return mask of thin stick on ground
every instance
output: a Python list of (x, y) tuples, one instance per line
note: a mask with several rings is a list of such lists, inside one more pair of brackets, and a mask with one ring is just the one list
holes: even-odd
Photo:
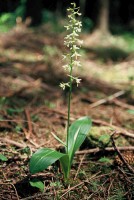
[(74, 179), (75, 181), (79, 172), (84, 159), (86, 154), (84, 154), (83, 157), (82, 157), (78, 167), (78, 169), (75, 175)]
[(118, 135), (119, 133), (124, 135), (130, 137), (134, 138), (134, 134), (129, 132), (130, 131), (125, 130), (125, 129), (115, 125), (113, 125), (105, 121), (100, 120), (96, 119), (94, 119), (92, 120), (94, 124), (107, 126), (113, 128), (113, 129), (118, 131)]
[(26, 139), (29, 139), (33, 131), (31, 120), (30, 113), (28, 108), (26, 108), (25, 111), (26, 116), (28, 123), (28, 131), (26, 132), (27, 134), (26, 135)]
[(0, 140), (2, 143), (6, 143), (16, 146), (20, 148), (24, 148), (28, 146), (27, 145), (23, 143), (20, 143), (10, 139), (4, 138), (0, 138)]
[(116, 98), (120, 96), (125, 94), (125, 91), (121, 90), (122, 91), (119, 91), (115, 93), (114, 94), (107, 97), (98, 101), (91, 104), (90, 103), (90, 108), (93, 108), (103, 104), (109, 101), (111, 101)]
[(116, 132), (115, 130), (111, 136), (111, 138), (112, 144), (120, 159), (128, 169), (131, 173), (134, 173), (134, 169), (129, 165), (120, 152), (118, 148), (115, 143), (114, 138), (114, 134), (115, 136)]
[(134, 110), (134, 106), (132, 105), (127, 104), (118, 100), (119, 99), (114, 99), (111, 101), (115, 103), (114, 104), (121, 107), (126, 109), (130, 109)]
[(60, 198), (61, 198), (71, 191), (80, 186), (84, 184), (84, 182), (82, 182), (68, 189)]
[[(86, 150), (78, 151), (75, 153), (78, 155), (86, 154), (95, 153), (102, 151), (116, 151), (114, 147), (107, 147), (103, 149), (99, 148), (95, 148)], [(127, 151), (125, 150), (130, 151), (134, 151), (134, 146), (126, 146), (122, 147), (116, 147), (121, 151)]]
[(107, 197), (109, 197), (110, 191), (112, 186), (115, 179), (112, 179), (107, 190)]

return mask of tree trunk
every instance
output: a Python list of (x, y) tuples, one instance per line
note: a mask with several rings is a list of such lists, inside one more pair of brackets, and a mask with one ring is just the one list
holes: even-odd
[(105, 35), (109, 34), (109, 0), (99, 0), (98, 7), (98, 15), (96, 25), (95, 32), (100, 32), (98, 33), (103, 34)]
[(31, 24), (31, 25), (35, 26), (40, 24), (41, 23), (42, 15), (42, 11), (43, 7), (42, 4), (42, 0), (37, 0), (39, 1), (35, 0), (27, 0), (26, 5), (26, 16), (24, 17), (28, 18), (26, 17), (30, 17), (32, 21)]
[(80, 6), (80, 10), (82, 14), (82, 18), (85, 14), (85, 10), (86, 4), (86, 0), (80, 0), (79, 2)]

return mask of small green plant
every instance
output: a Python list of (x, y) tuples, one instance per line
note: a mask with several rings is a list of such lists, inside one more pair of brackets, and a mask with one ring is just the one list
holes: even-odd
[(1, 111), (3, 107), (6, 103), (6, 97), (0, 97), (0, 109)]
[(8, 12), (0, 14), (0, 32), (6, 32), (8, 31), (15, 26), (17, 17), (19, 17), (23, 19), (25, 15), (26, 7), (26, 1), (28, 0), (20, 0), (19, 4), (15, 11), (13, 12)]
[(106, 163), (111, 164), (112, 162), (112, 160), (106, 157), (102, 157), (98, 160), (102, 163)]
[(41, 171), (45, 169), (49, 166), (56, 162), (58, 159), (60, 162), (64, 177), (65, 182), (68, 182), (70, 174), (71, 167), (75, 153), (81, 145), (89, 132), (92, 123), (90, 118), (86, 116), (82, 117), (74, 122), (73, 122), (70, 127), (70, 109), (71, 105), (72, 85), (74, 81), (75, 83), (76, 81), (77, 87), (80, 82), (81, 79), (78, 78), (73, 76), (73, 68), (81, 66), (79, 61), (78, 60), (78, 59), (80, 55), (78, 51), (82, 43), (78, 36), (81, 31), (81, 25), (82, 27), (81, 21), (80, 21), (75, 17), (81, 15), (79, 12), (79, 8), (76, 7), (75, 3), (71, 3), (72, 7), (68, 9), (69, 14), (68, 17), (69, 21), (67, 26), (65, 26), (67, 30), (68, 34), (65, 38), (64, 44), (69, 48), (69, 53), (68, 53), (62, 57), (68, 61), (69, 64), (63, 66), (64, 68), (68, 73), (69, 81), (66, 83), (61, 83), (60, 86), (63, 90), (67, 87), (69, 88), (68, 103), (68, 110), (67, 131), (66, 142), (64, 142), (54, 134), (53, 135), (60, 143), (64, 145), (65, 149), (65, 153), (62, 153), (52, 149), (47, 148), (43, 148), (36, 151), (32, 156), (30, 160), (30, 172), (33, 174)]
[(44, 183), (41, 181), (35, 178), (29, 182), (32, 187), (34, 187), (38, 188), (41, 192), (44, 192)]
[(11, 116), (17, 113), (20, 113), (24, 111), (24, 109), (22, 108), (7, 108), (6, 112), (7, 110), (7, 114), (11, 115)]
[(130, 109), (126, 111), (129, 112), (127, 113), (134, 115), (134, 110)]
[(7, 157), (0, 153), (0, 161), (7, 161), (8, 160)]

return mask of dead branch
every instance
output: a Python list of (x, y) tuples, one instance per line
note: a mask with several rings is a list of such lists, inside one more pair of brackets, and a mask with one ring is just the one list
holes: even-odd
[(77, 177), (80, 170), (82, 164), (85, 157), (85, 153), (83, 156), (84, 157), (82, 157), (78, 167), (77, 171), (75, 175), (74, 179), (75, 181)]
[(68, 189), (61, 197), (61, 198), (71, 191), (80, 186), (84, 184), (84, 182), (80, 182), (80, 183)]
[[(90, 149), (86, 150), (78, 151), (77, 150), (76, 155), (88, 154), (93, 153), (97, 153), (101, 151), (115, 151), (114, 147), (107, 147), (103, 149), (97, 147), (97, 148)], [(121, 151), (134, 151), (134, 146), (125, 146), (123, 147), (116, 147)]]
[[(126, 136), (134, 138), (134, 134), (132, 133), (131, 133), (123, 128), (119, 127), (115, 125), (113, 125), (105, 121), (100, 120), (96, 119), (92, 119), (92, 121), (94, 124), (107, 126), (112, 128), (113, 129), (119, 131), (117, 132)], [(32, 114), (36, 114), (40, 112), (42, 113), (46, 112), (45, 113), (47, 112), (48, 114), (48, 112), (55, 113), (62, 116), (64, 119), (67, 119), (67, 114), (64, 112), (60, 110), (49, 108), (45, 106), (43, 106), (38, 109), (32, 112)], [(81, 116), (77, 116), (71, 115), (71, 116), (70, 120), (73, 121), (80, 117)]]
[(126, 132), (121, 132), (122, 135), (133, 138), (134, 140), (134, 134)]
[(116, 132), (115, 130), (111, 136), (111, 138), (112, 144), (120, 159), (128, 169), (131, 173), (134, 173), (134, 170), (128, 163), (124, 158), (120, 152), (119, 148), (117, 147), (114, 140), (114, 136), (116, 133)]
[(107, 97), (98, 101), (93, 103), (89, 105), (91, 107), (89, 108), (93, 108), (103, 104), (107, 102), (111, 101), (116, 98), (125, 94), (125, 91), (121, 90), (122, 91), (119, 91), (115, 93), (114, 94)]
[(126, 109), (130, 109), (134, 110), (134, 106), (130, 105), (120, 101), (117, 99), (113, 99), (112, 102), (115, 102), (113, 103), (121, 107)]
[(29, 110), (27, 107), (25, 110), (25, 114), (27, 119), (28, 125), (28, 131), (25, 132), (26, 139), (29, 139), (32, 133), (32, 126), (31, 119), (30, 115)]
[(28, 146), (25, 144), (20, 143), (10, 139), (4, 138), (0, 138), (0, 141), (4, 143), (8, 143), (16, 146), (20, 148), (24, 148)]
[(126, 136), (134, 138), (134, 134), (129, 132), (123, 128), (119, 127), (115, 125), (113, 125), (107, 122), (100, 120), (92, 119), (94, 120), (92, 120), (94, 124), (102, 125), (111, 127), (112, 128), (115, 130), (119, 131), (117, 132), (119, 133)]

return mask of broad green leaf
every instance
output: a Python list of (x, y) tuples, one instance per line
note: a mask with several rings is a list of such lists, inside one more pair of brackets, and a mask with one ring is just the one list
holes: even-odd
[(44, 183), (41, 181), (37, 179), (34, 179), (29, 182), (32, 187), (34, 187), (39, 188), (41, 192), (44, 192)]
[(62, 157), (66, 155), (64, 154), (48, 148), (43, 148), (38, 150), (32, 155), (32, 156), (30, 160), (30, 172), (33, 174), (44, 170), (47, 169), (48, 165), (49, 166), (58, 160)]
[(0, 160), (3, 161), (7, 161), (8, 160), (7, 157), (2, 154), (0, 154)]
[(72, 160), (74, 155), (77, 150), (81, 145), (85, 139), (87, 134), (88, 134), (90, 129), (92, 125), (91, 119), (90, 118), (85, 116), (85, 117), (80, 118), (74, 122), (72, 124), (69, 129), (68, 142), (68, 147), (67, 151), (69, 155), (70, 164), (71, 162), (72, 164)]

